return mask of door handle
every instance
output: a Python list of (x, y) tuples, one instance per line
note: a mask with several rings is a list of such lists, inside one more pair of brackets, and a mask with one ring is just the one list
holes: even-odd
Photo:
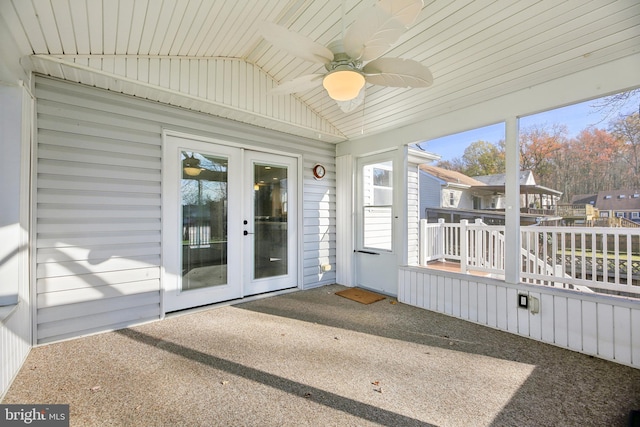
[(375, 255), (380, 255), (380, 253), (370, 251), (362, 250), (354, 250), (354, 252), (366, 254)]

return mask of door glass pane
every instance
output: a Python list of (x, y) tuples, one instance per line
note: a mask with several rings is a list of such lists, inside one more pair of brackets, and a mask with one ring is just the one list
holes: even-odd
[(200, 153), (183, 151), (181, 155), (182, 167), (181, 192), (182, 220), (182, 291), (227, 284), (227, 168), (228, 162), (226, 158), (206, 155)]
[(367, 165), (362, 169), (363, 177), (363, 247), (368, 248), (392, 251), (392, 209), (393, 191), (392, 180), (393, 170), (391, 161)]
[(254, 279), (286, 275), (288, 270), (287, 257), (288, 217), (287, 168), (265, 164), (254, 164)]

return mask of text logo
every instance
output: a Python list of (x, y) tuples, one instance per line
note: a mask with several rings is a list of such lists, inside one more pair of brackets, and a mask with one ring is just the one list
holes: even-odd
[(69, 405), (63, 405), (59, 404), (51, 405), (28, 405), (10, 404), (0, 405), (0, 427), (9, 426), (26, 426), (49, 427), (69, 427)]

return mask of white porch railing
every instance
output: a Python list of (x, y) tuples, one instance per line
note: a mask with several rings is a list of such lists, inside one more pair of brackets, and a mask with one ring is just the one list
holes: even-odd
[[(623, 228), (537, 227), (521, 227), (522, 282), (574, 289), (589, 292), (595, 291), (640, 297), (640, 229)], [(424, 265), (433, 260), (459, 260), (461, 272), (478, 271), (490, 273), (495, 277), (503, 277), (505, 257), (504, 226), (488, 226), (477, 220), (474, 225), (462, 220), (460, 224), (432, 223), (420, 220), (420, 265)]]

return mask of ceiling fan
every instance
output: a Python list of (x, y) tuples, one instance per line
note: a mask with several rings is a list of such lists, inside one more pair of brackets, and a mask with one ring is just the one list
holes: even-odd
[(300, 92), (323, 86), (344, 112), (350, 112), (364, 101), (365, 83), (384, 86), (417, 88), (430, 86), (433, 82), (432, 74), (426, 66), (412, 59), (391, 58), (381, 57), (399, 38), (415, 20), (423, 6), (423, 0), (381, 0), (372, 7), (359, 16), (343, 34), (343, 38), (332, 42), (326, 47), (318, 43), (275, 23), (263, 22), (259, 31), (265, 39), (276, 47), (285, 50), (301, 59), (324, 64), (327, 72), (323, 73), (305, 75), (283, 83), (272, 90), (272, 94), (286, 94)]

